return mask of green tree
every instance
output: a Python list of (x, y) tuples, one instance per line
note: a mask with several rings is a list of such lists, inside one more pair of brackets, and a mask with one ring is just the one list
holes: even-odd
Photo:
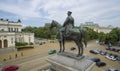
[(120, 41), (120, 29), (119, 28), (116, 28), (112, 29), (112, 30), (109, 34), (110, 41), (113, 45), (114, 44), (119, 41)]
[(98, 38), (100, 42), (105, 42), (106, 36), (106, 34), (102, 32), (98, 33), (99, 37), (98, 35)]
[(87, 30), (87, 40), (90, 41), (88, 40), (93, 40), (98, 38), (98, 33), (92, 29), (87, 27), (83, 27)]
[(23, 32), (30, 32), (35, 34), (35, 37), (43, 38), (50, 39), (54, 39), (56, 35), (56, 31), (57, 32), (55, 29), (51, 30), (49, 29), (50, 25), (50, 23), (47, 23), (43, 26), (45, 27), (34, 27), (28, 26), (23, 29)]

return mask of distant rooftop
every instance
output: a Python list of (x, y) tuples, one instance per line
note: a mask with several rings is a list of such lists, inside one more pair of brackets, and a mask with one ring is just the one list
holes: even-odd
[(0, 18), (0, 21), (4, 21), (5, 23), (5, 21), (11, 23), (21, 23), (21, 20), (19, 18), (18, 21), (14, 22), (15, 21), (9, 21), (9, 19), (6, 19)]
[(6, 24), (13, 25), (20, 25), (21, 27), (21, 20), (19, 18), (18, 21), (14, 22), (16, 21), (10, 21), (7, 19), (0, 18), (0, 25), (8, 25)]
[(96, 23), (92, 22), (84, 22), (86, 23), (81, 23), (80, 26), (93, 26), (98, 27), (100, 26)]

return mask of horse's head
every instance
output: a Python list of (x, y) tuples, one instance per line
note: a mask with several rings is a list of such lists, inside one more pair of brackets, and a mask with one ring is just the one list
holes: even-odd
[(50, 26), (50, 30), (55, 27), (56, 27), (56, 25), (54, 20), (53, 19)]

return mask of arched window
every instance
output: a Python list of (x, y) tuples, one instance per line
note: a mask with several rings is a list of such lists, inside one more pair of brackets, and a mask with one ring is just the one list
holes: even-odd
[(4, 41), (4, 48), (8, 47), (8, 42), (6, 38)]

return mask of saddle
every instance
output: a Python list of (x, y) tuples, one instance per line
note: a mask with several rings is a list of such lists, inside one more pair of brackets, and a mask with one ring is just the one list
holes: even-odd
[(75, 28), (71, 28), (73, 29), (69, 29), (68, 31), (64, 31), (63, 33), (64, 37), (68, 37), (72, 34), (70, 33), (80, 33), (80, 30)]

